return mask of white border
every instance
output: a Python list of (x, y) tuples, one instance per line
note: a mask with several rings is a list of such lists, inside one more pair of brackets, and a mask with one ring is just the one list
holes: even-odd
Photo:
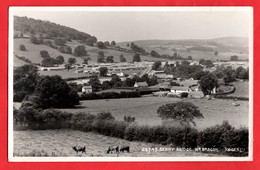
[[(11, 162), (112, 162), (139, 162), (144, 161), (149, 162), (153, 161), (160, 162), (176, 161), (181, 162), (188, 161), (186, 162), (199, 161), (253, 161), (253, 8), (251, 7), (170, 7), (166, 7), (9, 7), (9, 31), (8, 62), (8, 84), (11, 86), (8, 86), (8, 160)], [(20, 10), (29, 11), (33, 9), (39, 11), (248, 11), (249, 15), (249, 73), (250, 71), (249, 80), (249, 145), (249, 157), (13, 157), (13, 105), (9, 103), (13, 103), (13, 56), (13, 18), (15, 10)]]

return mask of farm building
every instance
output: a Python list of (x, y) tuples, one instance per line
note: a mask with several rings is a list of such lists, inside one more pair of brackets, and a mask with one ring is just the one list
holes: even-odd
[(90, 86), (83, 86), (82, 88), (82, 92), (91, 93), (92, 91), (92, 87)]
[(203, 98), (204, 96), (203, 92), (201, 91), (192, 91), (189, 93), (189, 97), (192, 98)]
[(184, 92), (188, 93), (192, 91), (189, 87), (175, 86), (174, 85), (171, 89), (171, 93), (174, 93), (179, 94)]
[(134, 86), (135, 88), (148, 87), (148, 84), (145, 82), (135, 82)]

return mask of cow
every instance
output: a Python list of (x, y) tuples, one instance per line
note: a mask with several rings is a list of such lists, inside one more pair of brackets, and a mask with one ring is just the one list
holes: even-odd
[(86, 153), (86, 147), (82, 147), (78, 146), (79, 147), (75, 146), (71, 148), (77, 153), (79, 152)]
[(121, 146), (119, 150), (120, 152), (124, 152), (125, 151), (129, 153), (130, 151), (130, 146)]
[(115, 153), (119, 153), (119, 146), (109, 146), (108, 151), (107, 149), (107, 154), (115, 152)]

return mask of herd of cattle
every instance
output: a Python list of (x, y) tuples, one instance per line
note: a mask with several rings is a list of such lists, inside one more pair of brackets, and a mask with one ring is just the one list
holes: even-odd
[[(120, 154), (118, 153), (123, 152), (121, 153), (125, 152), (130, 153), (130, 146), (109, 146), (106, 152), (107, 154), (112, 153)], [(79, 152), (86, 153), (86, 147), (84, 146), (85, 147), (77, 146), (73, 146), (72, 149), (77, 153)]]

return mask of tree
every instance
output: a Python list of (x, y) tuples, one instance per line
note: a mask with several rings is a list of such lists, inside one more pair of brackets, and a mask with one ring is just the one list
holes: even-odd
[(93, 44), (97, 42), (97, 38), (94, 36), (92, 37), (91, 37), (85, 40), (84, 43), (85, 43), (90, 46), (91, 46), (95, 45)]
[(80, 45), (76, 47), (75, 47), (74, 51), (74, 55), (78, 57), (86, 56), (87, 54), (86, 47), (84, 45)]
[(161, 106), (157, 109), (158, 116), (162, 118), (163, 119), (170, 119), (175, 120), (181, 124), (181, 125), (188, 126), (192, 125), (196, 126), (194, 119), (197, 118), (197, 119), (204, 118), (202, 113), (200, 112), (199, 108), (192, 103), (188, 102), (182, 102), (182, 101), (180, 102), (172, 103)]
[(44, 50), (43, 50), (39, 52), (41, 53), (40, 54), (42, 58), (50, 58), (48, 51)]
[(200, 59), (199, 61), (199, 65), (200, 64), (204, 63), (205, 60), (204, 59)]
[(243, 79), (247, 79), (248, 81), (249, 75), (249, 69), (248, 68), (246, 69), (241, 66), (237, 68), (235, 72), (236, 76), (236, 78)]
[(68, 58), (68, 63), (71, 65), (75, 64), (77, 60), (74, 58)]
[(101, 41), (97, 42), (97, 47), (100, 49), (105, 49), (106, 48), (105, 44)]
[(214, 65), (212, 61), (210, 60), (206, 60), (201, 64), (207, 67), (205, 68), (209, 68), (214, 67)]
[(24, 98), (25, 96), (33, 94), (36, 85), (39, 78), (39, 75), (37, 67), (33, 65), (31, 65), (25, 64), (27, 65), (20, 66), (14, 69), (13, 82), (14, 100), (16, 102), (21, 102)]
[(98, 53), (97, 62), (100, 63), (104, 63), (105, 62), (105, 58), (104, 53), (105, 52), (101, 51), (99, 52)]
[(114, 41), (112, 41), (111, 44), (111, 46), (116, 46), (116, 42)]
[(72, 107), (75, 105), (79, 104), (79, 97), (76, 90), (70, 87), (65, 80), (63, 80), (60, 76), (54, 75), (56, 76), (44, 76), (44, 77), (40, 79), (35, 88), (35, 97), (31, 100), (35, 105), (38, 108), (46, 109), (49, 108), (59, 108)]
[(99, 68), (100, 76), (105, 77), (107, 75), (108, 71), (107, 67), (101, 67)]
[(189, 66), (190, 64), (190, 62), (186, 60), (183, 60), (182, 63), (182, 65)]
[(19, 47), (20, 50), (22, 51), (26, 51), (26, 48), (24, 44), (21, 44)]
[(136, 62), (140, 62), (141, 61), (140, 56), (139, 54), (135, 54), (133, 57), (133, 60), (131, 61)]
[(214, 54), (216, 57), (218, 55), (218, 51), (215, 51)]
[(83, 64), (88, 64), (88, 61), (92, 59), (89, 57), (87, 57), (83, 59)]
[(114, 87), (121, 87), (122, 86), (122, 82), (120, 78), (116, 75), (113, 75), (110, 81), (110, 84)]
[(188, 56), (188, 60), (192, 60), (192, 56)]
[(66, 39), (62, 38), (56, 38), (55, 37), (54, 42), (56, 45), (65, 46), (66, 44)]
[(122, 86), (125, 87), (133, 87), (135, 83), (131, 78), (126, 78), (125, 81), (124, 80)]
[(57, 64), (63, 64), (64, 62), (65, 61), (63, 56), (60, 55), (56, 57), (56, 60)]
[(69, 71), (71, 69), (71, 65), (69, 64), (65, 64), (65, 69), (67, 69)]
[(56, 63), (57, 65), (57, 60), (53, 59), (55, 58), (48, 57), (46, 58), (44, 58), (41, 63), (43, 65), (41, 66), (48, 67), (53, 67)]
[(106, 90), (111, 88), (110, 82), (108, 81), (104, 81), (102, 84), (102, 90)]
[(106, 40), (104, 44), (106, 47), (110, 46), (110, 43), (107, 41)]
[(40, 43), (37, 37), (33, 36), (32, 38), (31, 36), (31, 42), (34, 44), (40, 44)]
[(156, 69), (160, 68), (161, 64), (161, 61), (155, 61), (152, 67), (153, 70), (158, 70)]
[(92, 77), (89, 81), (88, 83), (91, 85), (93, 93), (94, 92), (98, 92), (102, 87), (99, 79), (97, 78), (99, 77)]
[(126, 59), (123, 55), (122, 53), (119, 57), (120, 58), (120, 62), (126, 62)]
[(238, 56), (236, 55), (234, 55), (230, 57), (230, 61), (238, 61)]
[(113, 60), (114, 56), (108, 56), (106, 59), (106, 63), (114, 63), (114, 58)]
[(151, 56), (154, 57), (158, 57), (158, 53), (156, 51), (152, 50), (150, 53)]
[(202, 91), (205, 94), (203, 95), (207, 95), (211, 94), (211, 93), (213, 89), (218, 87), (218, 82), (214, 75), (212, 74), (208, 74), (202, 77), (201, 78), (199, 82), (200, 87)]
[(128, 42), (127, 45), (128, 48), (130, 46)]

